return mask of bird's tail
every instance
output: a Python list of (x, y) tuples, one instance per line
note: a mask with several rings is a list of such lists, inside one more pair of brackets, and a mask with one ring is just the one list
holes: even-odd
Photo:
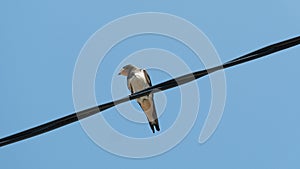
[(155, 120), (151, 122), (149, 121), (150, 128), (151, 128), (153, 133), (155, 133), (155, 128), (156, 130), (156, 131), (160, 131), (158, 120), (159, 119), (155, 119)]

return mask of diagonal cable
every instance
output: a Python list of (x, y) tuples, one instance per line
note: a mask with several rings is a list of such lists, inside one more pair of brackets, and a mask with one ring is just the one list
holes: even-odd
[(184, 75), (158, 84), (141, 91), (132, 94), (126, 97), (113, 101), (93, 107), (88, 109), (77, 112), (55, 120), (46, 123), (26, 130), (6, 137), (0, 139), (0, 147), (32, 137), (39, 135), (58, 128), (80, 120), (87, 117), (91, 116), (97, 113), (105, 110), (119, 104), (138, 98), (142, 96), (147, 95), (152, 92), (153, 93), (160, 92), (192, 81), (202, 77), (219, 70), (225, 69), (231, 67), (266, 56), (273, 53), (295, 46), (300, 44), (300, 36), (274, 44), (270, 45), (247, 54), (227, 62), (221, 65), (213, 67), (208, 69), (195, 72)]

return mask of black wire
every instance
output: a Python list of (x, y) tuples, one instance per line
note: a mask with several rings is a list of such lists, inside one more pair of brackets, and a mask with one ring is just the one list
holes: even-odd
[(244, 63), (249, 61), (254, 60), (267, 55), (286, 49), (300, 44), (300, 36), (293, 38), (271, 45), (267, 46), (250, 53), (237, 58), (227, 62), (225, 64), (204, 70), (199, 71), (181, 76), (156, 85), (148, 88), (144, 90), (134, 93), (129, 96), (131, 100), (148, 94), (151, 92), (155, 93), (164, 90), (175, 87), (194, 80), (219, 70), (227, 68)]
[(153, 86), (141, 91), (132, 94), (128, 96), (118, 100), (113, 101), (103, 104), (84, 110), (69, 115), (49, 122), (35, 127), (12, 135), (4, 138), (0, 139), (0, 147), (16, 142), (50, 131), (93, 115), (97, 113), (105, 110), (114, 106), (137, 98), (146, 95), (150, 93), (154, 93), (166, 90), (189, 82), (219, 70), (224, 69), (231, 67), (253, 60), (260, 58), (279, 51), (295, 46), (300, 44), (300, 36), (290, 39), (271, 45), (265, 47), (245, 55), (227, 62), (225, 64), (204, 70), (199, 71), (181, 76), (167, 81)]

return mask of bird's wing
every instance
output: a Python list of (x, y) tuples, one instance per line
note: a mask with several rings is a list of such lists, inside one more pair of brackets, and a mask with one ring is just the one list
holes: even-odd
[(128, 83), (128, 88), (131, 92), (131, 94), (134, 93), (131, 83)]
[(150, 78), (150, 77), (145, 69), (143, 69), (143, 70), (145, 77), (146, 80), (149, 85), (152, 86), (152, 84)]

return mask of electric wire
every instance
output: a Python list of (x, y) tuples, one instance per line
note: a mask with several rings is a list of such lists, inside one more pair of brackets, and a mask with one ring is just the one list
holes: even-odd
[(92, 107), (88, 109), (77, 112), (46, 123), (26, 130), (0, 139), (0, 147), (33, 137), (50, 131), (80, 120), (96, 114), (119, 104), (147, 95), (151, 93), (155, 93), (163, 91), (192, 81), (212, 73), (217, 71), (231, 67), (263, 57), (264, 57), (273, 53), (287, 49), (300, 44), (300, 36), (298, 36), (278, 43), (267, 46), (237, 58), (229, 61), (221, 65), (187, 74), (158, 84), (141, 91), (132, 94), (123, 98), (113, 101), (107, 103)]

